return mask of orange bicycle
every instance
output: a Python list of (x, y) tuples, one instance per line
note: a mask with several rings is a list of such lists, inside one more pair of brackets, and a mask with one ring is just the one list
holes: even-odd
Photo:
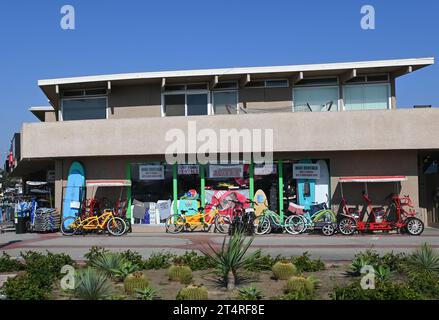
[(63, 235), (70, 236), (77, 234), (84, 233), (90, 231), (108, 231), (111, 235), (116, 236), (121, 236), (126, 232), (127, 226), (125, 222), (122, 218), (115, 216), (113, 210), (105, 210), (102, 214), (98, 216), (93, 215), (85, 218), (77, 217), (68, 217), (64, 219), (61, 224), (61, 231)]
[(203, 208), (200, 207), (195, 215), (188, 215), (186, 210), (176, 215), (171, 215), (167, 220), (165, 225), (166, 231), (170, 233), (175, 234), (179, 233), (185, 230), (188, 231), (194, 231), (197, 227), (202, 227), (204, 232), (208, 232), (214, 225), (215, 231), (224, 234), (228, 234), (228, 229), (231, 223), (230, 218), (225, 215), (221, 215), (218, 210), (214, 205), (209, 213), (205, 213)]

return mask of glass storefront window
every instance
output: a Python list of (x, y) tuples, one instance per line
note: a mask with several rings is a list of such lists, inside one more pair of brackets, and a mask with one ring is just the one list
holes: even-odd
[(86, 98), (84, 99), (71, 99), (73, 100), (66, 99), (62, 100), (62, 121), (79, 120), (107, 119), (107, 98)]
[(338, 107), (339, 91), (338, 87), (297, 87), (293, 89), (294, 109), (295, 112), (309, 112), (338, 111)]

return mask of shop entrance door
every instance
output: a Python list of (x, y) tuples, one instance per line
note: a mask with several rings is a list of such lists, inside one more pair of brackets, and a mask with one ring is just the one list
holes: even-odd
[(431, 153), (421, 154), (420, 159), (419, 177), (420, 187), (420, 207), (426, 208), (428, 225), (434, 227), (439, 227), (439, 153)]

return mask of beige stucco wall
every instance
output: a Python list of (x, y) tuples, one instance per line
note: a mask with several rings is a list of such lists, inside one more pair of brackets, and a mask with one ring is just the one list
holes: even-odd
[[(170, 129), (178, 129), (188, 137), (188, 121), (198, 129), (212, 129), (219, 138), (221, 129), (273, 129), (273, 152), (300, 151), (307, 152), (318, 151), (385, 150), (404, 150), (439, 149), (439, 139), (433, 139), (439, 135), (439, 109), (432, 109), (417, 109), (308, 113), (286, 113), (208, 116), (187, 117), (148, 118), (76, 121), (49, 123), (29, 123), (23, 125), (21, 151), (22, 159), (57, 158), (91, 156), (160, 155), (165, 154), (171, 142), (166, 142), (166, 135)], [(231, 146), (229, 152), (243, 151), (239, 146)], [(219, 151), (219, 147), (211, 152)], [(203, 144), (199, 142), (197, 147)]]
[(55, 111), (49, 111), (44, 113), (44, 121), (47, 122), (56, 122), (57, 120)]
[(133, 118), (144, 117), (161, 117), (161, 88), (159, 84), (151, 84), (147, 85), (127, 86), (116, 86), (112, 88), (108, 98), (108, 115), (109, 119)]

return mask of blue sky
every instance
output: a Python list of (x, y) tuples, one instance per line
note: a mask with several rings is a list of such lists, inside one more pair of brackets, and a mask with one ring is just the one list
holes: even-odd
[[(290, 1), (226, 0), (145, 1), (135, 0), (114, 1), (94, 0), (33, 1), (15, 0), (0, 2), (0, 157), (4, 161), (13, 132), (19, 131), (22, 122), (37, 121), (27, 110), (31, 105), (46, 105), (48, 101), (37, 86), (37, 80), (59, 77), (114, 73), (183, 69), (315, 63), (439, 56), (439, 26), (437, 22), (439, 11), (439, 0), (398, 1), (346, 0), (329, 1), (325, 0)], [(439, 66), (432, 66), (399, 79), (397, 83), (398, 105), (431, 104), (439, 107), (439, 92), (438, 88)], [(60, 28), (60, 8), (67, 3), (76, 8), (76, 31), (65, 31)], [(376, 12), (376, 30), (365, 31), (360, 28), (361, 6), (367, 4), (374, 5)]]

